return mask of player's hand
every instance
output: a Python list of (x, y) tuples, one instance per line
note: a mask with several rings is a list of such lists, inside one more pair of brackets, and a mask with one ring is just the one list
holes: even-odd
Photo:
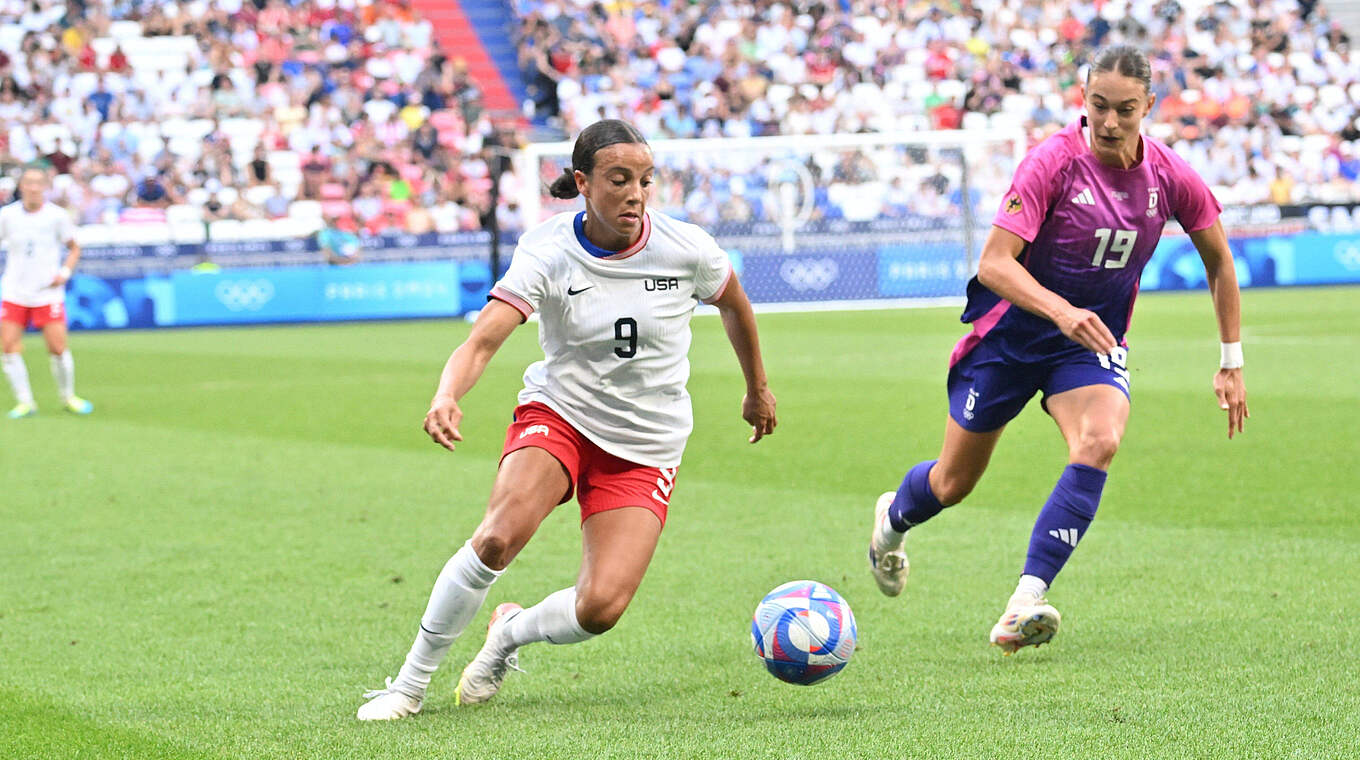
[(69, 278), (58, 273), (49, 284), (49, 287), (61, 287), (65, 285)]
[(1055, 322), (1063, 334), (1080, 345), (1099, 354), (1110, 354), (1118, 344), (1112, 333), (1097, 314), (1089, 310), (1072, 307), (1058, 318)]
[(1243, 432), (1244, 420), (1250, 416), (1246, 400), (1246, 392), (1242, 368), (1220, 369), (1216, 374), (1213, 381), (1214, 390), (1220, 409), (1228, 411), (1228, 438), (1232, 439), (1235, 433)]
[(756, 443), (763, 437), (772, 433), (777, 424), (775, 409), (776, 405), (776, 398), (767, 386), (755, 391), (749, 391), (743, 396), (742, 409), (743, 419), (752, 426), (752, 436), (747, 440), (751, 443)]
[(456, 450), (454, 442), (463, 440), (458, 428), (462, 415), (461, 409), (453, 398), (444, 396), (436, 396), (432, 401), (431, 406), (424, 419), (424, 429), (434, 442), (439, 444), (450, 451)]

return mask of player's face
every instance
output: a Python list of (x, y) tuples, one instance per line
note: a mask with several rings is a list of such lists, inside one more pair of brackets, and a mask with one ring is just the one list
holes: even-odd
[(1085, 102), (1088, 124), (1091, 131), (1091, 149), (1103, 163), (1128, 167), (1136, 160), (1139, 147), (1141, 121), (1149, 112), (1156, 97), (1145, 89), (1140, 80), (1111, 71), (1094, 73), (1090, 78), (1085, 89)]
[(596, 244), (610, 250), (622, 250), (634, 242), (640, 234), (643, 216), (653, 183), (654, 166), (650, 149), (642, 143), (617, 143), (601, 149), (595, 153), (595, 166), (590, 174), (576, 173), (578, 189), (587, 201), (587, 236)]
[(45, 201), (45, 195), (47, 187), (46, 174), (35, 170), (27, 170), (21, 176), (19, 182), (19, 191), (21, 200), (26, 208), (34, 210), (42, 206)]

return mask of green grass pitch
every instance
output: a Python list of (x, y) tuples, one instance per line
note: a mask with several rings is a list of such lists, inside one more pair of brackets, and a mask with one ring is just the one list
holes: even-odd
[[(739, 417), (740, 373), (715, 317), (696, 317), (692, 384), (696, 423), (661, 546), (637, 600), (614, 632), (580, 646), (531, 646), (494, 703), (465, 710), (453, 705), (453, 680), (480, 644), (489, 609), (504, 600), (532, 603), (573, 581), (580, 550), (575, 505), (558, 510), (498, 584), (436, 678), (422, 715), (396, 724), (362, 725), (353, 718), (363, 693), (397, 671), (440, 565), (479, 522), (522, 367), (539, 355), (532, 325), (515, 334), (465, 403), (465, 445), (450, 455), (426, 440), (419, 426), (443, 360), (469, 329), (462, 321), (76, 334), (78, 389), (98, 406), (89, 419), (59, 413), (39, 340), (30, 337), (26, 353), (42, 414), (0, 426), (0, 758), (1011, 758), (1355, 758), (1360, 725), (1356, 630), (1360, 623), (1360, 434), (1360, 289), (1248, 291), (1243, 301), (1251, 416), (1245, 436), (1230, 442), (1209, 386), (1219, 353), (1209, 298), (1204, 293), (1143, 296), (1130, 334), (1135, 408), (1096, 523), (1049, 596), (1065, 617), (1055, 643), (1004, 659), (985, 638), (1017, 576), (1033, 519), (1066, 460), (1060, 435), (1035, 403), (1009, 429), (978, 491), (908, 539), (914, 573), (902, 598), (880, 597), (865, 566), (865, 541), (874, 498), (915, 462), (937, 453), (945, 415), (945, 360), (962, 329), (955, 309), (762, 315), (762, 339), (781, 421), (776, 435), (752, 447)], [(844, 593), (859, 619), (859, 652), (841, 675), (811, 689), (785, 685), (768, 676), (751, 651), (748, 620), (759, 597), (780, 581), (818, 578)]]

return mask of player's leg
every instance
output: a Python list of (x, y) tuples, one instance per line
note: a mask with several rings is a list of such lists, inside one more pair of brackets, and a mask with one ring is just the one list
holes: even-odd
[(571, 489), (571, 480), (560, 461), (545, 449), (528, 447), (509, 452), (502, 462), (484, 518), (471, 539), (449, 559), (436, 580), (414, 642), (396, 679), (391, 681), (387, 689), (368, 693), (372, 700), (359, 709), (360, 720), (391, 719), (418, 712), (429, 682), (453, 643), (481, 607), (492, 584), (533, 535), (542, 521)]
[(1123, 388), (1113, 384), (1100, 383), (1072, 388), (1047, 397), (1045, 403), (1069, 446), (1069, 462), (1039, 514), (1031, 535), (1023, 573), (1002, 617), (992, 631), (991, 640), (1008, 654), (1024, 646), (1043, 644), (1056, 634), (1060, 621), (1059, 613), (1044, 599), (1047, 590), (1089, 527), (1096, 513), (1109, 466), (1121, 441), (1130, 409), (1129, 398)]
[(897, 491), (882, 493), (875, 506), (875, 521), (869, 549), (869, 561), (880, 592), (896, 597), (903, 589), (910, 566), (902, 546), (908, 529), (925, 522), (947, 507), (961, 502), (974, 488), (984, 472), (1004, 428), (982, 433), (969, 432), (952, 419), (947, 419), (944, 441), (939, 458), (920, 462), (908, 471)]
[(458, 687), (459, 704), (473, 704), (487, 701), (497, 693), (507, 669), (517, 666), (518, 648), (534, 643), (571, 644), (581, 642), (610, 630), (624, 613), (640, 584), (656, 548), (663, 523), (649, 507), (624, 507), (591, 514), (583, 524), (583, 559), (576, 585), (555, 592), (533, 607), (521, 610), (514, 605), (500, 605), (489, 629), (486, 644), (464, 671)]
[(41, 326), (42, 332), (49, 354), (51, 371), (64, 407), (69, 411), (78, 414), (90, 414), (93, 410), (93, 404), (75, 395), (74, 390), (74, 362), (68, 346), (68, 334), (63, 307), (59, 306), (62, 310), (60, 314), (49, 312)]
[(1072, 389), (1048, 398), (1045, 404), (1068, 444), (1069, 462), (1036, 520), (1024, 572), (1038, 577), (1050, 585), (1087, 530), (1096, 513), (1108, 470), (1122, 439), (1130, 410), (1129, 399), (1120, 389), (1109, 385), (1099, 384)]
[(907, 530), (930, 519), (945, 508), (961, 502), (979, 482), (1006, 424), (1016, 416), (1038, 389), (1037, 378), (1025, 367), (1010, 364), (984, 342), (958, 358), (950, 370), (947, 385), (950, 406), (941, 453), (937, 459), (920, 462), (908, 471), (896, 491), (882, 494), (876, 504), (868, 558), (880, 592), (893, 597), (901, 593), (910, 567), (902, 547)]
[(486, 644), (464, 671), (458, 688), (459, 704), (482, 703), (495, 695), (508, 668), (517, 665), (519, 647), (542, 641), (558, 644), (578, 643), (612, 628), (633, 598), (657, 545), (677, 476), (677, 469), (642, 466), (614, 456), (586, 444), (580, 466), (577, 497), (582, 509), (583, 559), (575, 586), (555, 592), (531, 608), (522, 611), (515, 605), (501, 605), (489, 628)]
[(0, 348), (4, 352), (0, 357), (0, 364), (16, 400), (16, 406), (11, 409), (7, 416), (13, 419), (29, 416), (37, 412), (25, 363), (22, 354), (22, 338), (27, 319), (26, 310), (6, 302), (3, 315), (0, 319)]

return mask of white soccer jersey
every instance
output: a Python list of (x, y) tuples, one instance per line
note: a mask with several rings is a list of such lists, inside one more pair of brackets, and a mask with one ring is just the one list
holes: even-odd
[(639, 241), (625, 251), (607, 252), (589, 243), (583, 231), (584, 214), (561, 213), (526, 233), (520, 240), (507, 273), (493, 288), (490, 295), (518, 309), (526, 318), (536, 310), (540, 314), (539, 341), (546, 358), (527, 367), (519, 403), (544, 402), (604, 451), (645, 466), (678, 467), (693, 424), (690, 398), (685, 386), (689, 375), (690, 319), (697, 301), (712, 302), (721, 296), (733, 274), (728, 256), (704, 230), (654, 211), (646, 212)]
[(67, 252), (67, 244), (74, 238), (75, 226), (69, 214), (55, 204), (45, 203), (37, 212), (29, 213), (20, 201), (0, 208), (0, 243), (7, 253), (4, 272), (0, 279), (0, 298), (22, 306), (35, 307), (62, 302), (65, 297), (64, 288), (51, 286), (61, 267)]

